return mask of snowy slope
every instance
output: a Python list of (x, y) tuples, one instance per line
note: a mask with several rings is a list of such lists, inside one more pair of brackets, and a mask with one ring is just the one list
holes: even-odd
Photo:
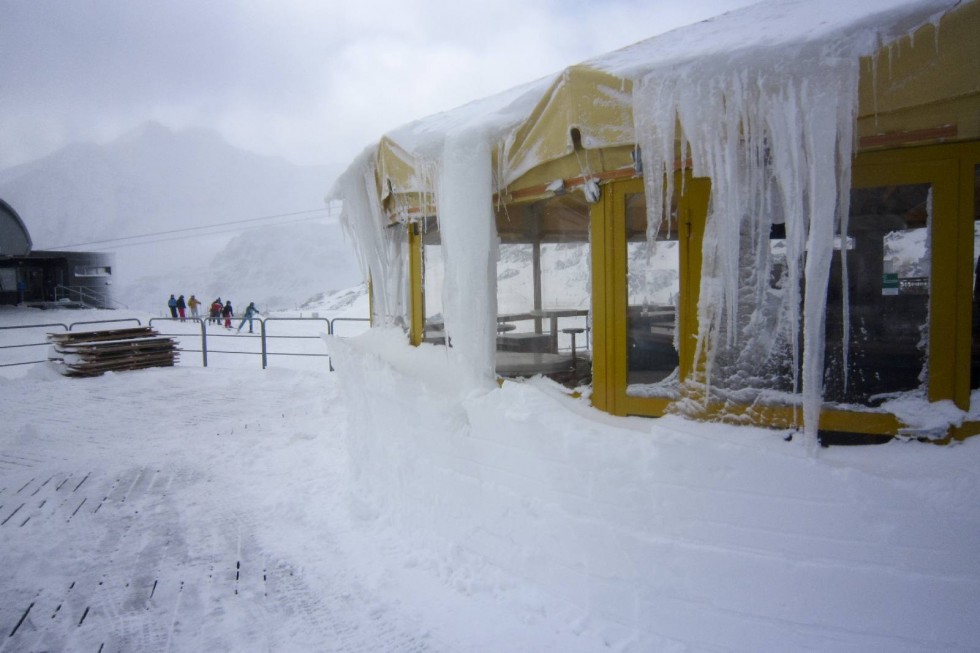
[(124, 285), (117, 291), (119, 299), (130, 308), (157, 312), (166, 310), (166, 301), (171, 293), (190, 295), (209, 302), (219, 296), (243, 307), (253, 300), (261, 310), (280, 310), (297, 308), (319, 294), (348, 288), (361, 283), (361, 275), (352, 250), (337, 223), (305, 223), (252, 229), (233, 236), (228, 243), (205, 257), (183, 265), (166, 275), (148, 276)]

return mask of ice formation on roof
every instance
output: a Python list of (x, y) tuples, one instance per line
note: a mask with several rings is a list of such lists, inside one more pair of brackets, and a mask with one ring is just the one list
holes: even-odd
[[(682, 140), (681, 159), (691, 158), (694, 176), (711, 178), (712, 196), (704, 241), (697, 358), (704, 361), (705, 384), (710, 388), (716, 355), (723, 348), (747, 351), (763, 362), (773, 355), (774, 340), (789, 348), (793, 391), (803, 390), (804, 425), (814, 443), (822, 400), (826, 295), (835, 233), (846, 233), (860, 57), (873, 55), (880, 46), (939, 16), (952, 2), (795, 3), (761, 4), (654, 39), (604, 59), (602, 64), (621, 73), (640, 76), (634, 89), (633, 102), (638, 144), (642, 151), (648, 197), (670, 196), (672, 176), (649, 173), (672, 172), (677, 155), (675, 140)], [(771, 291), (770, 228), (774, 222), (786, 224), (786, 275), (776, 307), (766, 300)], [(649, 202), (649, 233), (656, 234), (664, 214), (660, 202)], [(801, 355), (796, 337), (803, 327), (802, 379), (797, 377)], [(747, 301), (751, 312), (741, 320), (740, 302)], [(755, 271), (748, 280), (743, 271)]]
[[(671, 32), (594, 59), (584, 64), (633, 82), (633, 116), (637, 142), (642, 151), (648, 198), (670, 192), (671, 174), (664, 189), (659, 171), (673, 171), (678, 142), (683, 143), (683, 158), (691, 157), (694, 175), (712, 178), (712, 200), (704, 244), (699, 346), (709, 384), (718, 347), (763, 351), (790, 345), (794, 391), (803, 390), (805, 429), (815, 435), (822, 393), (824, 306), (834, 235), (846, 219), (860, 58), (926, 23), (935, 22), (958, 3), (952, 0), (888, 0), (813, 2), (791, 0), (762, 3)], [(413, 189), (435, 192), (441, 227), (453, 234), (443, 242), (445, 260), (472, 267), (472, 274), (460, 275), (447, 292), (464, 294), (468, 299), (444, 297), (446, 325), (458, 325), (451, 335), (484, 376), (492, 374), (492, 340), (493, 282), (483, 285), (484, 271), (493, 267), (494, 238), (489, 200), (506, 171), (493, 171), (488, 159), (508, 143), (508, 138), (555, 80), (551, 77), (405, 126), (388, 135), (413, 157), (416, 170), (439, 169), (440, 187)], [(371, 274), (384, 316), (405, 307), (391, 295), (403, 284), (388, 281), (395, 273), (388, 230), (383, 229), (370, 156), (363, 156), (339, 182), (332, 195), (345, 200), (346, 225), (356, 233), (363, 260)], [(740, 306), (751, 297), (761, 306), (767, 289), (769, 227), (774, 222), (786, 223), (787, 279), (772, 315), (749, 315), (739, 324)], [(488, 160), (481, 165), (445, 140), (466, 132), (472, 150)], [(659, 202), (648, 202), (650, 233), (655, 234), (662, 217)], [(802, 379), (796, 378), (800, 355), (794, 334), (803, 331)], [(775, 329), (753, 329), (751, 325), (776, 319)], [(481, 189), (468, 198), (461, 188)], [(475, 222), (485, 219), (490, 228), (478, 228)], [(746, 265), (756, 273), (745, 278)]]

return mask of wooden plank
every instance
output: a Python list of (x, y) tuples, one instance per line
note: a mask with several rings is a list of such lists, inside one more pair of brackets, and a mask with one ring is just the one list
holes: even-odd
[(161, 366), (173, 366), (179, 358), (175, 341), (168, 337), (162, 337), (150, 327), (139, 327), (98, 331), (48, 334), (55, 354), (48, 359), (58, 366), (59, 372), (67, 376), (97, 376), (107, 371), (122, 371)]

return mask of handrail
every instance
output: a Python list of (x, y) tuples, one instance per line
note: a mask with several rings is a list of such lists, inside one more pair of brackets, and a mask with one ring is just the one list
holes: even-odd
[[(70, 330), (69, 326), (62, 323), (43, 323), (45, 324), (28, 325), (0, 326), (0, 330), (60, 327), (66, 331)], [(48, 346), (48, 341), (37, 343), (32, 343), (16, 345), (6, 345), (0, 346), (0, 350), (33, 347), (44, 346)], [(0, 367), (10, 367), (31, 364), (46, 363), (47, 359), (41, 360), (12, 363), (6, 363), (0, 364)]]
[(77, 322), (73, 322), (66, 330), (71, 331), (74, 326), (82, 325), (115, 323), (135, 321), (138, 325), (142, 325), (142, 322), (137, 318), (120, 318), (122, 319), (104, 320), (83, 321)]
[(25, 325), (5, 326), (0, 326), (0, 330), (24, 329), (27, 328), (39, 328), (57, 326), (63, 327), (62, 328), (67, 331), (71, 329), (69, 326), (62, 323), (46, 323), (44, 324)]
[[(152, 327), (155, 322), (198, 322), (201, 330), (201, 349), (179, 349), (186, 352), (202, 352), (202, 367), (208, 367), (208, 353), (260, 355), (263, 369), (267, 368), (269, 355), (282, 356), (330, 357), (329, 353), (270, 351), (268, 341), (272, 339), (294, 340), (319, 339), (321, 336), (291, 335), (268, 335), (269, 322), (304, 322), (321, 321), (325, 323), (328, 334), (334, 335), (336, 322), (370, 322), (370, 318), (360, 318), (338, 317), (332, 319), (316, 317), (281, 317), (253, 318), (259, 324), (260, 334), (252, 337), (261, 337), (261, 352), (208, 349), (207, 317), (194, 316), (182, 318), (162, 317), (153, 317), (148, 320), (148, 326)], [(131, 322), (142, 325), (140, 318), (121, 318), (110, 320), (94, 320), (74, 322), (68, 324), (58, 323), (6, 326), (0, 326), (0, 330), (48, 328), (59, 327), (66, 331), (72, 331), (75, 327), (86, 325)], [(44, 346), (48, 346), (49, 342), (45, 342), (10, 345), (0, 345), (0, 350)], [(44, 363), (46, 360), (12, 363), (0, 363), (0, 367), (29, 364)], [(239, 334), (213, 333), (211, 337), (223, 337), (242, 338)], [(165, 336), (189, 336), (185, 333), (159, 333)], [(333, 371), (332, 360), (329, 369)]]
[[(148, 326), (152, 327), (154, 321), (185, 322), (189, 320), (199, 322), (201, 329), (203, 367), (207, 368), (207, 338), (205, 318), (199, 317), (186, 317), (182, 318), (164, 317), (155, 317), (148, 320)], [(160, 334), (163, 335), (182, 335), (180, 334)]]
[[(262, 324), (262, 345), (263, 369), (267, 368), (268, 356), (266, 338), (266, 330), (265, 323), (273, 321), (323, 321), (327, 323), (328, 333), (332, 333), (332, 326), (330, 322), (327, 318), (311, 317), (309, 318), (270, 317), (259, 320)], [(303, 355), (316, 357), (323, 356), (330, 356), (327, 354), (305, 354)], [(285, 338), (308, 338), (303, 336), (277, 336)], [(329, 371), (334, 371), (331, 366)]]
[[(70, 286), (59, 284), (54, 287), (54, 295), (56, 302), (60, 298), (64, 298), (75, 301), (74, 297), (77, 295), (77, 301), (90, 308), (97, 308), (102, 307), (111, 309), (114, 306), (128, 309), (129, 307), (113, 298), (110, 295), (107, 291), (103, 292), (87, 286)], [(97, 304), (101, 306), (92, 306), (89, 304)]]

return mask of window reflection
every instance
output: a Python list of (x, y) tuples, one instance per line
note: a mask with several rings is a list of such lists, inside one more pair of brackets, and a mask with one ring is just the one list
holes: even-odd
[(499, 251), (497, 270), (498, 333), (497, 338), (497, 372), (504, 376), (526, 376), (544, 374), (570, 385), (588, 384), (591, 375), (589, 313), (591, 303), (589, 229), (590, 206), (579, 193), (568, 193), (527, 205), (513, 205), (501, 208), (496, 215)]
[(679, 360), (675, 336), (678, 318), (680, 257), (676, 219), (664, 219), (654, 241), (648, 241), (645, 194), (637, 193), (626, 196), (627, 271), (628, 278), (627, 355), (627, 394), (635, 396), (659, 396), (677, 380)]
[[(931, 267), (928, 227), (930, 207), (930, 185), (922, 184), (858, 189), (852, 190), (846, 255), (847, 275), (847, 294), (842, 293), (841, 248), (835, 249), (828, 294), (826, 333), (825, 398), (830, 401), (875, 405), (895, 394), (923, 387), (926, 380), (928, 341), (928, 314)], [(849, 329), (845, 337), (844, 299), (849, 302)]]

